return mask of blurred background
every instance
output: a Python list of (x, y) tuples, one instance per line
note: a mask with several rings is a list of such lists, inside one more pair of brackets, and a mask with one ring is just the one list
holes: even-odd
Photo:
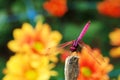
[[(97, 4), (106, 0), (62, 0), (61, 1), (63, 1), (63, 6), (65, 6), (66, 7), (61, 7), (62, 5), (60, 4), (58, 9), (59, 9), (57, 13), (51, 13), (49, 10), (51, 7), (54, 11), (54, 7), (52, 7), (52, 2), (51, 5), (49, 7), (46, 5), (45, 4), (46, 1), (50, 1), (49, 0), (0, 0), (0, 80), (3, 78), (4, 74), (2, 73), (4, 68), (6, 67), (6, 62), (9, 60), (10, 56), (14, 55), (14, 53), (8, 49), (7, 44), (9, 41), (13, 39), (13, 30), (17, 28), (21, 28), (23, 23), (27, 22), (34, 26), (36, 25), (36, 19), (39, 19), (42, 15), (44, 19), (44, 22), (49, 24), (51, 26), (52, 30), (57, 30), (61, 33), (63, 37), (61, 41), (61, 43), (62, 43), (76, 39), (87, 21), (91, 20), (91, 24), (87, 32), (83, 38), (83, 40), (84, 42), (92, 47), (99, 48), (101, 51), (103, 56), (106, 56), (110, 58), (110, 63), (114, 65), (114, 68), (109, 74), (111, 80), (117, 80), (118, 76), (120, 73), (120, 56), (114, 58), (109, 54), (110, 51), (113, 47), (114, 46), (110, 44), (110, 40), (109, 36), (110, 32), (114, 31), (116, 28), (120, 28), (120, 3), (118, 3), (118, 8), (113, 8), (114, 6), (109, 5), (107, 6), (109, 3), (102, 5)], [(56, 69), (59, 73), (60, 74), (59, 76), (52, 79), (50, 80), (64, 80), (64, 72), (63, 74), (64, 67), (64, 63), (61, 63), (61, 62), (57, 65)], [(116, 2), (113, 0), (113, 2), (111, 3)], [(114, 10), (114, 9), (118, 9), (119, 10)], [(109, 1), (111, 0), (107, 0), (106, 1)], [(118, 1), (120, 2), (119, 0), (116, 0)], [(58, 1), (59, 1), (59, 0), (55, 0)], [(120, 37), (119, 40), (120, 42)], [(103, 9), (103, 13), (102, 11)], [(119, 54), (120, 55), (120, 51)]]

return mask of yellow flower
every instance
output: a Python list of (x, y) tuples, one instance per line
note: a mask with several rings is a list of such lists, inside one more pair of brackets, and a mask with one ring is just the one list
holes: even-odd
[(120, 47), (115, 47), (117, 48), (112, 48), (110, 51), (110, 55), (115, 58), (120, 57)]
[(48, 58), (45, 56), (39, 56), (35, 54), (31, 55), (25, 54), (17, 54), (13, 56), (12, 56), (9, 61), (8, 61), (6, 66), (8, 67), (4, 70), (5, 75), (6, 74), (4, 78), (2, 79), (5, 80), (49, 80), (50, 76), (54, 76), (58, 74), (54, 71), (52, 70), (51, 70), (55, 65), (53, 63), (49, 63), (49, 58)]
[(118, 28), (117, 28), (109, 34), (110, 41), (113, 46), (116, 46), (110, 50), (110, 55), (115, 58), (120, 57), (120, 36), (119, 38), (120, 34), (120, 29)]
[(8, 44), (8, 48), (14, 52), (19, 53), (25, 53), (23, 54), (27, 53), (32, 54), (45, 55), (49, 54), (51, 60), (56, 61), (57, 61), (57, 57), (56, 59), (57, 52), (53, 53), (55, 52), (52, 52), (50, 53), (51, 50), (49, 50), (51, 47), (55, 49), (55, 48), (60, 41), (62, 37), (62, 35), (57, 31), (51, 31), (51, 29), (49, 25), (47, 24), (43, 24), (40, 22), (39, 21), (35, 27), (34, 29), (30, 24), (26, 23), (24, 23), (21, 29), (15, 29), (13, 33), (14, 40), (11, 40)]
[[(107, 57), (103, 57), (104, 59), (104, 61), (98, 59), (102, 58), (101, 57), (101, 54), (99, 50), (100, 49), (91, 49), (88, 45), (87, 48), (83, 48), (81, 52), (82, 53), (79, 53), (80, 58), (79, 62), (80, 68), (80, 72), (77, 80), (109, 80), (109, 78), (108, 73), (113, 69), (113, 65), (109, 64), (109, 58)], [(93, 54), (94, 58), (89, 55), (92, 54)], [(99, 63), (95, 60), (99, 60), (100, 63), (99, 65)]]
[(120, 46), (120, 36), (119, 38), (120, 34), (120, 29), (118, 28), (117, 27), (114, 31), (109, 34), (110, 41), (112, 45), (116, 46)]

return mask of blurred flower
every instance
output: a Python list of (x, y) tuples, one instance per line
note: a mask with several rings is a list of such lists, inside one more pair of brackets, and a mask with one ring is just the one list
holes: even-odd
[(60, 57), (61, 61), (64, 62), (65, 62), (66, 58), (70, 55), (70, 51), (64, 50)]
[(117, 28), (109, 34), (110, 41), (112, 45), (116, 46), (120, 46), (120, 36), (119, 38), (120, 34), (120, 29), (118, 28)]
[(3, 71), (5, 75), (6, 76), (2, 79), (5, 80), (49, 80), (51, 76), (56, 76), (57, 74), (57, 72), (51, 69), (55, 67), (55, 61), (56, 63), (58, 59), (56, 55), (59, 53), (54, 51), (57, 50), (57, 45), (60, 41), (62, 37), (62, 35), (57, 31), (51, 31), (50, 26), (47, 24), (43, 24), (40, 22), (38, 22), (35, 28), (32, 28), (32, 26), (30, 24), (26, 23), (23, 24), (22, 29), (15, 29), (13, 33), (14, 40), (11, 40), (8, 44), (8, 48), (14, 52), (17, 53), (13, 56), (9, 58), (11, 59), (7, 62), (6, 67)]
[(103, 2), (99, 2), (97, 5), (97, 10), (98, 8), (99, 13), (109, 16), (117, 18), (120, 18), (120, 0), (104, 0)]
[(48, 12), (54, 16), (61, 17), (67, 12), (67, 1), (65, 0), (48, 0), (50, 1), (46, 1), (43, 5), (44, 9)]
[(115, 58), (120, 57), (120, 47), (115, 47), (110, 50), (110, 55)]
[(90, 54), (96, 55), (98, 56), (94, 58), (98, 58), (98, 60), (101, 55), (100, 51), (97, 49), (91, 49), (88, 45), (87, 48), (83, 48), (81, 52), (82, 53), (79, 53), (80, 58), (79, 62), (80, 66), (80, 72), (77, 80), (109, 80), (109, 78), (108, 74), (113, 68), (114, 67), (110, 64), (109, 63), (109, 58), (105, 57), (104, 58), (104, 62), (101, 61), (99, 65), (96, 60), (92, 57), (91, 58)]
[(50, 49), (51, 47), (55, 49), (55, 48), (60, 41), (62, 37), (62, 35), (57, 31), (51, 31), (50, 26), (47, 24), (43, 24), (40, 22), (38, 22), (35, 28), (36, 29), (32, 28), (32, 26), (30, 24), (26, 23), (23, 24), (22, 29), (15, 29), (13, 33), (14, 39), (15, 40), (11, 40), (8, 44), (8, 48), (13, 51), (19, 53), (17, 52), (22, 53), (35, 54), (42, 55), (46, 55), (50, 56), (51, 60), (57, 61), (56, 55), (59, 53), (55, 52), (51, 52), (53, 54), (50, 54), (50, 50), (51, 51)]
[(120, 36), (119, 38), (120, 34), (120, 29), (118, 28), (117, 28), (109, 34), (109, 38), (110, 38), (111, 45), (116, 46), (110, 50), (110, 55), (115, 58), (120, 57)]
[(57, 74), (55, 71), (51, 70), (55, 65), (56, 64), (50, 63), (49, 62), (49, 58), (48, 58), (45, 56), (39, 56), (35, 54), (30, 55), (26, 54), (17, 54), (13, 56), (12, 56), (8, 62), (7, 63), (6, 67), (7, 67), (4, 71), (5, 75), (6, 74), (4, 78), (2, 79), (5, 80), (50, 80), (48, 79), (52, 76), (56, 76)]

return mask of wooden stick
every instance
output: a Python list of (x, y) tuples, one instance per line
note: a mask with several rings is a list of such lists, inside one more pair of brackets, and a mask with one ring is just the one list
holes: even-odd
[(74, 55), (72, 55), (68, 57), (67, 58), (65, 62), (65, 80), (77, 80), (77, 79), (79, 72), (79, 67), (78, 60), (79, 62), (79, 57)]

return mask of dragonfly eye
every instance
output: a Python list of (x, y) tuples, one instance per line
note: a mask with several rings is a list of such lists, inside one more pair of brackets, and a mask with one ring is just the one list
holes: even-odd
[(71, 46), (70, 49), (72, 52), (76, 51), (77, 48), (73, 46)]

